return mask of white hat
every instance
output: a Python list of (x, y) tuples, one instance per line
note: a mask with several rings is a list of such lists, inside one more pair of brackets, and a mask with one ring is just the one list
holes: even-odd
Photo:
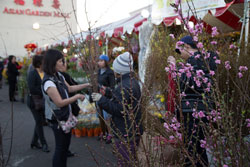
[(113, 65), (114, 72), (122, 75), (131, 72), (129, 71), (133, 71), (133, 58), (129, 52), (124, 52), (126, 53), (121, 54), (114, 60)]

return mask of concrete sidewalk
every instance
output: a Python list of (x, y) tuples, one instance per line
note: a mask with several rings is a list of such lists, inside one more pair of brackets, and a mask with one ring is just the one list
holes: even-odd
[[(13, 133), (13, 146), (12, 150), (11, 157), (9, 164), (10, 167), (52, 167), (52, 158), (54, 151), (54, 136), (51, 128), (46, 126), (44, 129), (45, 136), (48, 143), (50, 149), (50, 153), (45, 153), (40, 150), (34, 150), (30, 148), (30, 144), (32, 137), (35, 123), (31, 113), (25, 103), (15, 102), (13, 105), (13, 116), (14, 120), (13, 124), (14, 128)], [(96, 159), (101, 167), (106, 166), (115, 166), (115, 158), (112, 152), (112, 146), (98, 141), (94, 138), (82, 137), (84, 138), (76, 138), (72, 135), (70, 150), (77, 153), (80, 156), (68, 158), (68, 167), (91, 167), (98, 166), (95, 161), (88, 149), (86, 145), (88, 145), (94, 152)], [(0, 89), (0, 124), (2, 128), (3, 136), (3, 142), (5, 160), (7, 158), (8, 150), (10, 145), (11, 127), (11, 103), (9, 102), (8, 91), (8, 85), (4, 84), (2, 89)]]

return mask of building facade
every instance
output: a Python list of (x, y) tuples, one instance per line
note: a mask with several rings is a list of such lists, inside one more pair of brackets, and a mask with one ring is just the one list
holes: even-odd
[(27, 51), (23, 46), (29, 43), (35, 43), (40, 48), (44, 48), (54, 42), (59, 41), (77, 31), (77, 26), (76, 21), (73, 10), (75, 8), (76, 10), (76, 0), (73, 0), (73, 6), (71, 0), (1, 0), (0, 3), (0, 57), (6, 57), (11, 54), (20, 57), (27, 55)]

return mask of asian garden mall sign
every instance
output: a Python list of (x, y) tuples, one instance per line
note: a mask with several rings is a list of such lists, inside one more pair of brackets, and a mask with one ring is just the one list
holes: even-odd
[[(45, 11), (30, 9), (31, 8), (21, 9), (19, 8), (17, 9), (5, 7), (3, 11), (4, 14), (22, 15), (35, 16), (55, 17), (64, 17), (69, 18), (70, 13), (63, 13), (56, 11)], [(60, 9), (61, 4), (60, 4), (59, 0), (51, 0), (51, 5), (55, 10)], [(33, 5), (36, 7), (43, 7), (43, 0), (33, 0)], [(25, 6), (26, 4), (26, 0), (13, 0), (16, 5), (21, 6)]]

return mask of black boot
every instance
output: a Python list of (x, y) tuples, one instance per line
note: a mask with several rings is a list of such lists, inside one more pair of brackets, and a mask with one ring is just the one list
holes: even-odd
[(41, 149), (42, 147), (38, 142), (36, 143), (31, 143), (31, 145), (30, 145), (32, 149), (36, 148), (37, 149)]
[(43, 144), (42, 149), (43, 152), (50, 152), (50, 151), (47, 144)]

